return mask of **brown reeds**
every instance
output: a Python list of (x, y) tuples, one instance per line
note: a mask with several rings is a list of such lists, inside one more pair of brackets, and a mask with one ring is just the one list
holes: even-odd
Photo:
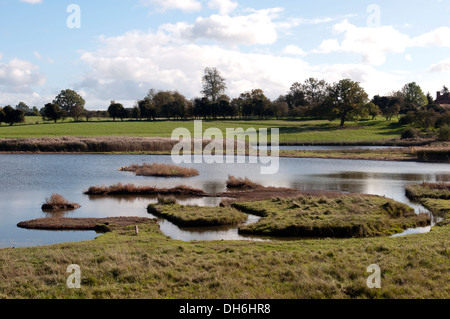
[[(153, 137), (130, 137), (125, 136), (121, 137), (52, 137), (30, 138), (4, 139), (0, 139), (0, 152), (20, 152), (43, 153), (103, 153), (116, 152), (131, 153), (142, 152), (165, 153), (170, 153), (179, 142), (178, 140), (173, 140), (169, 138)], [(202, 139), (202, 146), (203, 150), (212, 141), (208, 139)], [(191, 139), (191, 149), (194, 150), (195, 139)], [(235, 145), (241, 145), (241, 141), (237, 141)], [(224, 148), (227, 142), (223, 140)]]
[(227, 188), (232, 189), (254, 189), (263, 188), (263, 186), (255, 183), (248, 179), (247, 177), (243, 178), (237, 178), (233, 176), (229, 175), (227, 182)]
[(187, 168), (170, 164), (163, 164), (157, 163), (149, 164), (145, 163), (142, 165), (134, 164), (127, 167), (122, 167), (119, 171), (129, 171), (134, 172), (136, 176), (144, 176), (167, 177), (190, 177), (199, 175), (199, 171), (195, 169), (191, 168)]
[(193, 196), (202, 197), (209, 195), (202, 190), (183, 185), (172, 188), (159, 188), (151, 186), (137, 186), (132, 184), (128, 184), (124, 185), (120, 183), (107, 187), (105, 186), (93, 186), (88, 189), (85, 193), (87, 195), (154, 195), (163, 195), (186, 196)]
[(42, 210), (50, 211), (51, 210), (55, 211), (62, 210), (73, 210), (77, 209), (81, 207), (80, 205), (75, 203), (71, 203), (61, 195), (59, 194), (53, 193), (50, 198), (47, 198), (42, 206)]

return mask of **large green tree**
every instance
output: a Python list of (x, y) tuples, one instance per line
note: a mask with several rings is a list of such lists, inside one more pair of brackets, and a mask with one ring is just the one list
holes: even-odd
[(44, 120), (44, 121), (49, 120), (54, 121), (55, 123), (63, 117), (63, 112), (58, 104), (52, 103), (47, 103), (44, 107), (40, 112)]
[(220, 72), (215, 68), (206, 67), (204, 71), (204, 74), (202, 79), (203, 89), (201, 93), (212, 102), (215, 103), (222, 94), (224, 94), (227, 87), (225, 82), (225, 78), (221, 76)]
[(4, 122), (10, 125), (11, 126), (16, 123), (20, 123), (24, 122), (25, 118), (25, 112), (19, 109), (15, 109), (8, 105), (3, 108), (4, 118)]
[(417, 109), (428, 104), (428, 101), (426, 96), (423, 92), (420, 86), (414, 82), (412, 82), (407, 84), (403, 87), (401, 91), (403, 95), (404, 101), (406, 103), (412, 106), (416, 109)]
[(117, 119), (115, 118), (120, 118), (122, 122), (127, 113), (123, 105), (114, 101), (111, 101), (110, 105), (108, 109), (108, 114), (109, 112), (110, 117), (112, 117), (114, 122)]
[(84, 108), (85, 104), (85, 100), (76, 92), (74, 90), (66, 89), (67, 90), (62, 90), (52, 103), (54, 104), (58, 104), (63, 112), (68, 116), (74, 118), (75, 121), (78, 121), (83, 114), (85, 110)]
[(340, 119), (340, 126), (343, 127), (346, 121), (353, 121), (365, 116), (367, 113), (365, 106), (368, 101), (368, 95), (358, 82), (355, 82), (349, 79), (343, 79), (329, 87), (327, 96), (324, 104), (326, 113), (325, 115), (331, 120)]

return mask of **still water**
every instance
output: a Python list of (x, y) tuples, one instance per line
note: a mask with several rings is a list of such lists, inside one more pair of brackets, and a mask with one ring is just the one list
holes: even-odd
[[(418, 211), (423, 208), (410, 202), (405, 196), (404, 187), (410, 183), (450, 181), (450, 165), (443, 164), (316, 159), (303, 159), (281, 158), (279, 172), (275, 175), (261, 175), (259, 164), (203, 164), (190, 164), (184, 166), (197, 168), (201, 175), (186, 179), (179, 178), (171, 179), (148, 177), (138, 177), (130, 172), (119, 172), (119, 168), (127, 165), (147, 163), (171, 163), (171, 156), (127, 155), (25, 155), (1, 154), (0, 162), (0, 248), (46, 245), (63, 242), (89, 240), (99, 236), (94, 232), (85, 231), (73, 232), (60, 232), (25, 230), (15, 226), (21, 221), (52, 216), (41, 211), (41, 206), (45, 199), (53, 193), (59, 193), (71, 201), (78, 203), (83, 207), (75, 211), (66, 213), (66, 217), (96, 217), (137, 216), (152, 217), (147, 214), (146, 207), (155, 198), (116, 197), (118, 198), (90, 197), (82, 193), (92, 185), (111, 185), (119, 182), (162, 187), (173, 187), (181, 184), (203, 189), (208, 192), (219, 192), (226, 191), (225, 183), (229, 174), (239, 177), (246, 177), (265, 186), (289, 187), (304, 190), (325, 190), (364, 193), (385, 196), (412, 206)], [(210, 229), (180, 229), (168, 221), (160, 221), (161, 230), (170, 237), (181, 240), (259, 240), (256, 238), (240, 236), (235, 226)], [(201, 199), (183, 199), (179, 203), (215, 206), (220, 203), (221, 198), (203, 198)], [(248, 222), (254, 222), (258, 219), (251, 215)]]

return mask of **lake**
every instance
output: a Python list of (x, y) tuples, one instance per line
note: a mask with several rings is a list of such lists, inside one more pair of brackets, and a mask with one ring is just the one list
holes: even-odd
[[(450, 172), (448, 164), (346, 160), (280, 158), (280, 171), (275, 175), (260, 175), (260, 165), (254, 164), (199, 164), (184, 165), (199, 169), (200, 175), (187, 179), (179, 178), (171, 179), (148, 177), (139, 177), (130, 172), (119, 172), (119, 168), (133, 164), (152, 163), (171, 163), (171, 156), (141, 155), (70, 155), (56, 154), (48, 155), (0, 154), (0, 248), (34, 246), (93, 239), (100, 235), (90, 231), (64, 232), (29, 230), (21, 229), (16, 226), (21, 221), (51, 216), (51, 214), (42, 212), (41, 207), (45, 199), (53, 193), (59, 193), (71, 201), (78, 203), (83, 207), (75, 211), (66, 213), (66, 217), (95, 217), (138, 216), (151, 217), (146, 210), (147, 205), (156, 200), (149, 198), (119, 197), (115, 198), (91, 197), (83, 194), (90, 186), (103, 185), (111, 185), (119, 182), (162, 187), (173, 187), (182, 184), (204, 189), (207, 193), (227, 191), (225, 184), (229, 174), (239, 177), (246, 177), (265, 186), (289, 187), (301, 190), (325, 190), (372, 194), (385, 196), (412, 206), (418, 211), (423, 208), (410, 202), (405, 195), (405, 186), (412, 183), (450, 181)], [(263, 240), (258, 238), (238, 235), (236, 227), (228, 227), (203, 229), (181, 229), (166, 221), (160, 221), (161, 230), (172, 238), (182, 240)], [(184, 199), (180, 203), (214, 206), (220, 204), (220, 198)], [(251, 215), (248, 222), (254, 222), (258, 219)]]

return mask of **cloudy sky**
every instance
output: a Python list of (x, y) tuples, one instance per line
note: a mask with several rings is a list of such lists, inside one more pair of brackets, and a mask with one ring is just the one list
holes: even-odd
[(450, 0), (411, 1), (317, 0), (313, 1), (229, 0), (44, 0), (0, 0), (0, 105), (17, 105), (20, 101), (40, 107), (49, 102), (64, 88), (76, 89), (86, 100), (88, 109), (107, 109), (110, 100), (119, 101), (130, 107), (152, 88), (159, 90), (177, 90), (190, 99), (200, 95), (202, 74), (205, 67), (217, 67), (227, 81), (229, 97), (237, 97), (240, 93), (256, 88), (262, 88), (267, 96), (273, 99), (287, 92), (292, 83), (314, 77), (332, 82), (347, 78), (360, 82), (370, 96), (400, 89), (406, 83), (417, 82), (425, 92), (435, 93), (445, 84), (450, 86)]

